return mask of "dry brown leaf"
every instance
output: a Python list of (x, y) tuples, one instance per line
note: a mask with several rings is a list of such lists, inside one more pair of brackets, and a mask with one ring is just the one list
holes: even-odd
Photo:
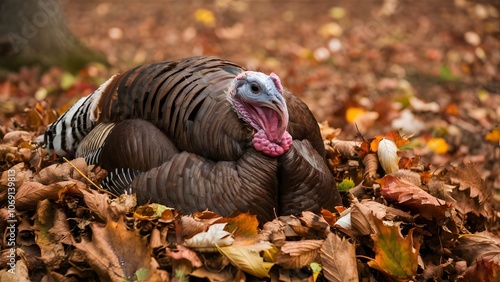
[(89, 210), (99, 217), (103, 221), (105, 221), (115, 215), (110, 211), (110, 202), (109, 195), (101, 193), (95, 190), (83, 189), (81, 191), (83, 195), (85, 203)]
[(56, 204), (48, 200), (44, 200), (39, 202), (36, 212), (35, 220), (33, 228), (36, 235), (36, 242), (41, 251), (41, 258), (49, 269), (58, 268), (65, 259), (66, 257), (64, 247), (60, 241), (56, 239), (50, 231), (54, 226), (56, 218), (56, 211), (57, 213)]
[(356, 260), (355, 245), (351, 243), (346, 239), (341, 238), (335, 234), (330, 233), (322, 245), (320, 254), (323, 267), (323, 273), (328, 281), (336, 281), (340, 282), (347, 281), (358, 281), (357, 263)]
[(402, 211), (402, 210), (391, 207), (372, 200), (364, 200), (360, 203), (372, 211), (373, 215), (377, 218), (382, 220), (397, 221), (414, 222), (414, 220), (410, 213)]
[(448, 174), (452, 182), (459, 184), (458, 189), (454, 189), (451, 195), (456, 202), (455, 206), (457, 210), (464, 214), (471, 212), (475, 213), (477, 215), (482, 215), (488, 218), (493, 215), (493, 209), (490, 202), (493, 197), (493, 189), (488, 189), (485, 184), (485, 182), (478, 173), (473, 163), (465, 164), (462, 163), (460, 166), (451, 168)]
[(359, 203), (355, 203), (351, 209), (351, 221), (352, 229), (360, 235), (367, 235), (372, 234), (375, 232), (373, 228), (375, 224), (373, 220), (372, 210), (367, 206), (363, 204)]
[(372, 186), (375, 182), (375, 181), (378, 177), (377, 171), (378, 169), (378, 159), (376, 155), (377, 154), (370, 153), (365, 156), (362, 161), (364, 166), (363, 175), (364, 185), (368, 186)]
[(340, 134), (342, 130), (339, 128), (334, 128), (330, 127), (329, 123), (326, 120), (321, 123), (318, 123), (320, 129), (321, 135), (323, 140), (331, 140), (335, 138)]
[[(84, 182), (86, 181), (84, 177), (79, 174), (71, 165), (67, 163), (61, 164), (54, 164), (41, 170), (34, 178), (33, 181), (41, 183), (47, 185), (52, 183), (74, 179)], [(87, 170), (88, 166), (83, 158), (79, 158), (70, 161), (73, 165), (79, 169), (84, 175), (87, 175)]]
[(167, 251), (167, 256), (177, 260), (185, 259), (189, 261), (193, 267), (201, 267), (203, 264), (197, 254), (193, 251), (181, 245), (176, 245), (176, 250), (166, 249)]
[(285, 225), (281, 223), (278, 219), (274, 219), (273, 221), (270, 221), (264, 224), (263, 228), (261, 232), (262, 238), (264, 240), (266, 240), (274, 244), (275, 246), (280, 247), (285, 243), (286, 239), (285, 233), (284, 231)]
[(345, 157), (350, 158), (356, 155), (357, 153), (357, 147), (359, 147), (361, 143), (362, 142), (354, 141), (348, 141), (342, 140), (334, 139), (330, 141), (330, 145), (334, 150), (338, 151), (341, 155)]
[(240, 280), (235, 280), (234, 277), (229, 268), (226, 268), (219, 272), (210, 271), (205, 268), (205, 267), (201, 267), (196, 269), (189, 275), (200, 278), (205, 278), (212, 282), (221, 281), (238, 281)]
[(306, 266), (315, 261), (318, 261), (319, 257), (319, 251), (324, 241), (325, 240), (303, 240), (299, 241), (288, 241), (282, 246), (277, 258), (277, 264), (285, 268), (300, 268)]
[(40, 183), (36, 182), (25, 182), (18, 190), (16, 194), (16, 208), (20, 210), (25, 210), (34, 209), (37, 205), (39, 201), (46, 199), (55, 200), (59, 200), (59, 192), (64, 189), (70, 187), (75, 187), (78, 189), (85, 189), (86, 185), (81, 182), (74, 180), (69, 181), (64, 181), (48, 185), (44, 185)]
[(199, 212), (188, 216), (182, 216), (180, 220), (180, 224), (182, 232), (182, 236), (185, 238), (190, 238), (198, 233), (206, 231), (211, 225), (221, 219), (222, 217), (212, 212), (207, 211), (203, 212)]
[(398, 179), (397, 177), (390, 175), (386, 175), (381, 179), (376, 182), (381, 183), (381, 189), (380, 191), (383, 197), (390, 201), (394, 201), (412, 210), (417, 212), (422, 216), (428, 219), (450, 217), (451, 215), (450, 211), (451, 203), (445, 201), (437, 198), (429, 194), (414, 184), (405, 180)]
[(12, 131), (7, 133), (6, 133), (4, 137), (3, 138), (3, 144), (11, 146), (16, 147), (22, 142), (27, 142), (32, 140), (34, 135), (32, 132), (22, 131)]
[(145, 239), (142, 239), (137, 232), (127, 230), (127, 226), (123, 220), (116, 221), (108, 221), (104, 227), (97, 223), (93, 222), (89, 225), (92, 231), (91, 236), (83, 237), (79, 243), (73, 239), (73, 246), (84, 252), (88, 262), (97, 273), (102, 281), (116, 281), (133, 280), (136, 271), (142, 268), (149, 269), (151, 258), (146, 245)]
[(458, 240), (458, 245), (453, 249), (453, 253), (458, 256), (466, 260), (470, 266), (476, 259), (482, 258), (500, 265), (500, 239), (496, 237), (492, 234), (485, 232), (480, 233), (461, 235)]
[(309, 211), (303, 211), (300, 216), (300, 219), (306, 227), (316, 231), (320, 236), (325, 234), (329, 229), (329, 225), (327, 221), (321, 216)]

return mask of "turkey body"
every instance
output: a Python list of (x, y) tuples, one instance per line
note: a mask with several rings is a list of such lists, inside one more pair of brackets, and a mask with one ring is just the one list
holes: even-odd
[[(100, 165), (110, 173), (102, 185), (117, 193), (136, 193), (139, 203), (158, 202), (177, 209), (185, 213), (191, 213), (208, 209), (225, 216), (235, 211), (250, 212), (257, 215), (261, 222), (271, 220), (276, 215), (292, 214), (307, 210), (319, 212), (321, 208), (331, 209), (342, 203), (334, 180), (324, 161), (324, 148), (317, 123), (312, 114), (304, 103), (282, 88), (277, 76), (250, 73), (236, 64), (213, 57), (193, 57), (179, 60), (156, 63), (137, 67), (122, 74), (113, 76), (89, 96), (82, 98), (57, 120), (47, 128), (43, 138), (46, 147), (61, 156), (67, 155), (86, 158), (88, 163)], [(286, 133), (266, 133), (281, 151), (264, 153), (256, 146), (258, 124), (254, 124), (237, 110), (239, 106), (231, 98), (231, 94), (255, 75), (256, 82), (248, 81), (251, 91), (261, 91), (260, 87), (279, 91), (270, 105), (279, 110), (286, 104), (283, 114), (279, 115), (265, 108), (255, 110), (274, 121), (258, 123), (275, 128), (286, 127)], [(259, 99), (266, 98), (260, 94)]]

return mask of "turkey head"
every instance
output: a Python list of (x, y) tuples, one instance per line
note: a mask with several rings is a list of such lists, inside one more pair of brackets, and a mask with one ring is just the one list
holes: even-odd
[(283, 88), (279, 78), (276, 74), (272, 73), (268, 76), (259, 72), (247, 71), (238, 75), (233, 81), (230, 86), (229, 95), (229, 100), (237, 112), (240, 117), (253, 127), (256, 131), (253, 140), (253, 145), (256, 150), (272, 157), (277, 157), (288, 151), (292, 143), (292, 138), (286, 130), (288, 123), (288, 111), (285, 100), (283, 96)]

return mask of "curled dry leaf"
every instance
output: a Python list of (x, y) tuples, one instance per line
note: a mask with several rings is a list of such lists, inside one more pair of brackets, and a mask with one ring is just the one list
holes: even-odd
[(195, 235), (191, 238), (184, 241), (184, 245), (189, 248), (191, 248), (201, 252), (212, 252), (217, 250), (216, 246), (220, 247), (223, 246), (227, 246), (231, 245), (234, 241), (234, 239), (229, 232), (225, 231), (224, 228), (227, 225), (224, 223), (222, 224), (215, 224), (211, 225), (207, 231), (199, 233)]
[(429, 194), (414, 184), (406, 180), (402, 180), (392, 175), (387, 175), (376, 181), (381, 184), (381, 189), (380, 191), (383, 197), (390, 201), (394, 201), (412, 210), (417, 212), (423, 217), (428, 219), (449, 217), (451, 216), (450, 211), (451, 203), (445, 201), (437, 198)]
[(352, 281), (358, 281), (358, 277), (357, 266), (355, 249), (355, 245), (351, 243), (346, 239), (341, 238), (335, 234), (330, 233), (322, 245), (320, 254), (323, 267), (323, 272), (327, 280), (332, 282), (339, 281), (337, 282)]
[(277, 258), (277, 264), (285, 268), (291, 269), (294, 268), (300, 268), (306, 266), (315, 261), (318, 261), (319, 257), (319, 251), (324, 241), (325, 240), (303, 240), (299, 241), (288, 241), (282, 246)]
[(361, 142), (355, 141), (347, 141), (335, 139), (334, 139), (330, 141), (330, 145), (333, 149), (337, 151), (344, 157), (349, 158), (355, 156), (357, 153), (357, 148), (360, 146)]
[(368, 186), (372, 186), (375, 182), (375, 181), (378, 177), (377, 171), (378, 167), (378, 159), (376, 155), (372, 153), (370, 153), (365, 156), (362, 161), (364, 166), (363, 175), (364, 185)]
[(340, 134), (342, 130), (339, 128), (334, 128), (330, 127), (329, 123), (326, 120), (318, 124), (320, 129), (321, 135), (323, 140), (331, 140), (335, 138)]
[(59, 192), (66, 188), (71, 187), (75, 187), (82, 190), (86, 188), (86, 185), (79, 181), (75, 180), (69, 181), (63, 181), (46, 185), (36, 182), (25, 182), (18, 190), (16, 194), (16, 208), (20, 210), (26, 210), (33, 209), (37, 206), (38, 202), (44, 200), (44, 199), (57, 200), (59, 199)]
[(5, 136), (4, 135), (2, 144), (9, 145), (15, 147), (16, 147), (22, 142), (28, 142), (32, 140), (34, 136), (32, 132), (22, 131), (13, 131), (6, 133)]
[[(75, 179), (84, 182), (86, 181), (84, 177), (79, 174), (70, 164), (66, 163), (60, 164), (54, 164), (50, 166), (43, 169), (35, 176), (33, 181), (41, 183), (46, 185), (51, 183), (73, 179)], [(83, 158), (79, 158), (71, 161), (71, 163), (87, 176), (87, 164)]]

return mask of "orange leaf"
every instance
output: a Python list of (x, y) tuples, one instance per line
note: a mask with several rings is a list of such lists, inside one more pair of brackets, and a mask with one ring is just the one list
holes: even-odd
[(500, 145), (500, 127), (495, 127), (489, 132), (485, 135), (485, 139), (490, 142), (495, 143)]
[(394, 141), (396, 145), (398, 148), (409, 143), (410, 141), (407, 139), (402, 137), (399, 132), (388, 132), (385, 137)]
[(372, 152), (377, 152), (378, 148), (378, 146), (380, 142), (384, 137), (381, 135), (377, 135), (371, 143), (370, 146), (370, 148)]

